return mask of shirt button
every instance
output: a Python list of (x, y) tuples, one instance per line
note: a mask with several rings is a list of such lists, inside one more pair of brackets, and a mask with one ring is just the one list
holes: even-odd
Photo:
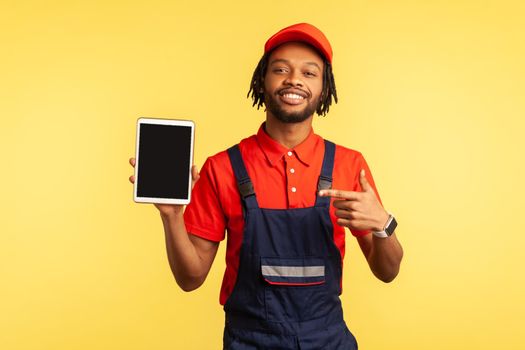
[(292, 187), (291, 190), (294, 194), (297, 190), (296, 187)]
[(291, 174), (295, 173), (295, 169), (293, 168), (291, 168), (290, 171), (290, 173), (293, 173)]
[(288, 156), (292, 156), (293, 153), (290, 151), (288, 151), (287, 154)]

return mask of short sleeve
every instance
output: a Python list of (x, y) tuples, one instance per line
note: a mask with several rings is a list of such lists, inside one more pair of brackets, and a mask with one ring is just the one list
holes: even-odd
[(200, 179), (196, 182), (192, 191), (190, 204), (189, 202), (184, 213), (184, 218), (186, 229), (189, 233), (211, 241), (222, 241), (225, 237), (226, 219), (222, 208), (218, 194), (217, 185), (217, 176), (214, 170), (212, 158), (208, 158), (200, 171)]
[[(363, 155), (359, 153), (357, 160), (356, 178), (354, 180), (354, 186), (353, 191), (362, 191), (359, 179), (361, 169), (365, 169), (365, 176), (369, 183), (372, 187), (380, 203), (382, 203), (380, 196), (375, 184), (372, 174), (368, 165)], [(364, 236), (370, 233), (370, 230), (351, 230), (352, 235), (358, 237)]]

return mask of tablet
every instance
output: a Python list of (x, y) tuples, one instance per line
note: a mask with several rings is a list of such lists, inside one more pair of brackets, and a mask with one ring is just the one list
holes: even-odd
[(190, 203), (192, 181), (191, 176), (191, 168), (193, 160), (194, 130), (195, 126), (193, 121), (150, 118), (138, 118), (137, 123), (135, 176), (134, 191), (134, 201), (141, 203), (186, 204)]

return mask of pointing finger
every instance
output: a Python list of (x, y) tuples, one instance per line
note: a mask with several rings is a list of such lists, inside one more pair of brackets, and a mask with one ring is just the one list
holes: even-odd
[(327, 196), (332, 197), (345, 199), (350, 200), (358, 200), (359, 194), (359, 192), (350, 191), (346, 191), (334, 189), (326, 189), (328, 190), (323, 190), (319, 191), (319, 195), (325, 197)]

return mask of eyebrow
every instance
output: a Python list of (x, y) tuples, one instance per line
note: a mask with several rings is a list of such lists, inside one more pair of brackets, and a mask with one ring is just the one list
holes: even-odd
[[(270, 65), (273, 65), (274, 63), (278, 63), (280, 62), (288, 64), (290, 63), (290, 61), (285, 59), (275, 59), (270, 62)], [(307, 65), (311, 65), (317, 67), (320, 71), (321, 69), (321, 68), (317, 63), (312, 61), (310, 61), (306, 62)]]

